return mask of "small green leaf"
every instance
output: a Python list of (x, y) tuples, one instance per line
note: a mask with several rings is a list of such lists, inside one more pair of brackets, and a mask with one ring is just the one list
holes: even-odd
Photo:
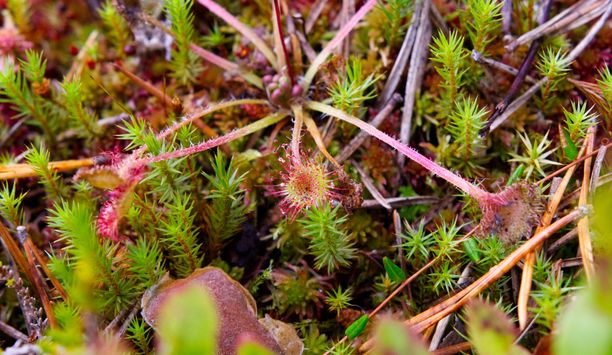
[(351, 340), (355, 339), (358, 336), (363, 332), (367, 325), (369, 320), (368, 314), (364, 314), (359, 318), (352, 323), (345, 331), (345, 335)]
[(391, 261), (388, 257), (384, 257), (383, 260), (383, 264), (386, 272), (392, 281), (396, 283), (401, 283), (406, 277), (406, 276), (402, 269)]
[(567, 130), (563, 129), (563, 132), (567, 145), (564, 149), (565, 154), (568, 158), (569, 160), (573, 160), (577, 157), (578, 153), (578, 150), (575, 144), (572, 140)]
[(477, 262), (481, 259), (477, 244), (474, 238), (469, 238), (463, 242), (463, 246), (466, 253), (470, 258), (472, 261)]
[(524, 170), (524, 164), (523, 166), (522, 164), (518, 166), (509, 178), (507, 183), (506, 186), (509, 186), (513, 184), (522, 174)]

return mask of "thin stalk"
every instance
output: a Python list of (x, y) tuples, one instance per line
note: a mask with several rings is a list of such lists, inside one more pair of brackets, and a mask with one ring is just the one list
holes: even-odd
[(346, 24), (340, 29), (336, 35), (323, 49), (317, 56), (308, 69), (301, 84), (303, 91), (306, 92), (310, 85), (319, 68), (325, 61), (332, 51), (341, 44), (344, 39), (356, 26), (361, 19), (377, 4), (377, 0), (368, 0)]
[[(32, 165), (21, 163), (19, 164), (0, 166), (0, 180), (18, 179), (20, 178), (33, 177), (38, 176)], [(89, 167), (95, 165), (94, 159), (90, 158), (85, 158), (85, 159), (50, 162), (48, 165), (49, 169), (56, 172), (65, 172), (78, 169), (78, 168)]]
[[(268, 101), (260, 99), (243, 99), (239, 100), (235, 100), (211, 104), (207, 107), (196, 112), (191, 113), (181, 120), (170, 127), (164, 130), (157, 135), (157, 139), (164, 139), (182, 127), (193, 122), (198, 119), (214, 112), (227, 108), (240, 105), (253, 104), (261, 104), (263, 105), (268, 104)], [(136, 154), (141, 154), (147, 150), (146, 144), (142, 147), (135, 151)]]
[(287, 73), (290, 79), (292, 87), (294, 84), (294, 75), (293, 71), (286, 46), (285, 46), (283, 30), (281, 19), (281, 11), (280, 7), (279, 0), (273, 0), (274, 20), (274, 27), (276, 38), (276, 42), (277, 52), (282, 53), (282, 57), (279, 53), (278, 60), (278, 66), (277, 71), (281, 73), (285, 65), (287, 68)]
[(273, 52), (260, 36), (258, 36), (253, 29), (241, 22), (224, 8), (212, 0), (198, 0), (198, 2), (204, 6), (231, 26), (252, 42), (255, 47), (263, 54), (272, 66), (276, 66), (277, 62), (277, 59)]
[(305, 107), (331, 116), (336, 117), (357, 127), (387, 144), (432, 173), (437, 175), (455, 186), (478, 201), (481, 202), (485, 201), (502, 203), (501, 199), (497, 199), (495, 195), (486, 191), (481, 189), (422, 155), (412, 148), (396, 140), (373, 126), (331, 106), (317, 102), (307, 101)]
[(293, 155), (297, 162), (301, 162), (300, 149), (301, 135), (301, 131), (303, 124), (304, 117), (303, 114), (303, 109), (301, 105), (293, 104), (291, 107), (293, 112), (294, 118), (294, 126), (292, 131), (291, 148), (292, 155)]
[(182, 157), (202, 152), (220, 145), (228, 143), (236, 139), (240, 138), (258, 131), (276, 123), (283, 119), (287, 115), (284, 113), (276, 113), (259, 120), (253, 123), (222, 136), (205, 141), (190, 147), (150, 157), (140, 159), (133, 162), (133, 166), (147, 165), (153, 163)]

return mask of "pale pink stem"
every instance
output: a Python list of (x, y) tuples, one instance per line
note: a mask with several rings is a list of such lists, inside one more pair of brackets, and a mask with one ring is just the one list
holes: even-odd
[(335, 48), (339, 46), (345, 38), (356, 26), (359, 22), (376, 4), (378, 0), (368, 0), (338, 32), (334, 38), (329, 42), (317, 56), (311, 64), (307, 71), (301, 84), (303, 91), (306, 92), (310, 85), (319, 68)]
[(294, 125), (292, 133), (291, 146), (291, 151), (294, 158), (298, 164), (301, 160), (300, 150), (301, 136), (301, 129), (303, 125), (304, 118), (303, 113), (303, 109), (301, 105), (295, 105), (295, 104), (291, 106), (293, 112), (294, 118)]
[(224, 8), (212, 0), (198, 0), (198, 2), (207, 8), (216, 15), (225, 21), (229, 25), (234, 28), (253, 43), (256, 48), (265, 56), (272, 66), (276, 66), (277, 62), (277, 58), (265, 42), (257, 35), (253, 29), (241, 22)]
[[(240, 100), (235, 100), (211, 104), (207, 107), (195, 112), (190, 113), (183, 119), (179, 121), (157, 134), (156, 138), (159, 140), (163, 139), (169, 136), (170, 134), (175, 132), (182, 127), (200, 118), (219, 110), (239, 105), (256, 104), (267, 105), (268, 101), (260, 99), (242, 99)], [(144, 144), (142, 147), (134, 151), (134, 154), (139, 155), (145, 152), (148, 148)]]
[(182, 157), (202, 152), (229, 142), (260, 130), (278, 122), (284, 118), (286, 114), (280, 113), (276, 113), (259, 120), (246, 126), (229, 133), (223, 136), (211, 139), (189, 147), (161, 154), (156, 156), (144, 158), (137, 160), (132, 163), (134, 167), (136, 167), (153, 163)]
[(317, 102), (309, 101), (305, 103), (305, 107), (340, 119), (356, 126), (365, 132), (373, 136), (389, 145), (410, 159), (414, 161), (432, 173), (437, 175), (455, 186), (475, 199), (479, 202), (492, 203), (501, 203), (502, 199), (496, 197), (496, 195), (481, 189), (422, 155), (412, 148), (400, 142), (384, 133), (373, 126), (340, 110), (336, 109), (331, 106)]
[(208, 51), (201, 47), (197, 45), (192, 43), (190, 47), (192, 51), (205, 60), (218, 67), (230, 73), (235, 73), (240, 75), (247, 81), (260, 89), (263, 88), (263, 85), (260, 77), (255, 74), (251, 72), (243, 71), (238, 64), (231, 62), (224, 58), (219, 56), (212, 52)]

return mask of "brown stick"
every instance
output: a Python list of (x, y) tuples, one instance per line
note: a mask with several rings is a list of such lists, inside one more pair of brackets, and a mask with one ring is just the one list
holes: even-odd
[(10, 234), (8, 230), (0, 220), (0, 237), (5, 248), (18, 267), (26, 276), (29, 282), (33, 283), (33, 278), (30, 273), (30, 269), (27, 262), (22, 253), (19, 246)]
[[(504, 112), (511, 101), (516, 95), (520, 89), (535, 59), (537, 53), (544, 39), (540, 38), (534, 41), (533, 41), (525, 58), (521, 64), (509, 90), (502, 100), (497, 105), (484, 126), (479, 133), (481, 137), (485, 136), (490, 130), (491, 126), (495, 119), (501, 115)], [(547, 21), (552, 3), (552, 0), (544, 0), (541, 16), (539, 20), (541, 24)]]
[[(13, 164), (11, 165), (0, 166), (0, 180), (4, 180), (24, 178), (37, 176), (36, 172), (32, 166), (28, 164)], [(87, 158), (83, 159), (49, 162), (48, 168), (55, 172), (64, 172), (73, 170), (84, 167), (89, 167), (95, 165), (95, 160), (92, 158)]]
[[(585, 273), (587, 277), (587, 281), (590, 283), (594, 276), (595, 271), (594, 266), (592, 246), (589, 229), (589, 220), (587, 216), (578, 222), (578, 236), (580, 253), (582, 258)], [(591, 169), (591, 158), (586, 158), (583, 168), (583, 177), (579, 200), (579, 206), (584, 206), (588, 203)], [(585, 142), (587, 153), (592, 153), (596, 130), (596, 125), (589, 128)]]
[[(49, 324), (51, 328), (56, 328), (58, 324), (55, 317), (52, 304), (51, 304), (48, 296), (44, 287), (43, 281), (36, 267), (35, 257), (32, 248), (31, 242), (29, 238), (27, 238), (24, 244), (24, 247), (29, 265), (32, 278), (34, 282), (32, 283), (39, 296), (42, 305), (47, 317)], [(21, 226), (24, 230), (25, 232), (25, 227)]]
[(127, 69), (119, 62), (115, 62), (112, 66), (125, 75), (129, 78), (135, 83), (150, 94), (158, 98), (165, 106), (170, 107), (174, 111), (179, 113), (182, 109), (182, 105), (180, 99), (175, 100), (171, 98), (164, 92), (151, 83), (141, 78)]

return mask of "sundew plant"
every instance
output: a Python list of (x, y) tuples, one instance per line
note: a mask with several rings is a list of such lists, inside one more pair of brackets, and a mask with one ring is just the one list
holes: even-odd
[[(0, 235), (4, 252), (0, 259), (1, 301), (0, 346), (13, 353), (73, 353), (326, 354), (431, 352), (528, 353), (546, 345), (561, 355), (588, 338), (594, 352), (610, 348), (607, 280), (611, 254), (601, 216), (609, 212), (610, 179), (606, 163), (612, 105), (605, 28), (612, 7), (608, 0), (587, 4), (526, 3), (516, 7), (485, 0), (440, 4), (428, 0), (302, 1), (231, 1), (195, 0), (72, 2), (13, 0), (5, 2), (0, 37), (0, 103), (3, 114), (0, 124)], [(582, 337), (571, 329), (574, 321), (595, 329)]]

